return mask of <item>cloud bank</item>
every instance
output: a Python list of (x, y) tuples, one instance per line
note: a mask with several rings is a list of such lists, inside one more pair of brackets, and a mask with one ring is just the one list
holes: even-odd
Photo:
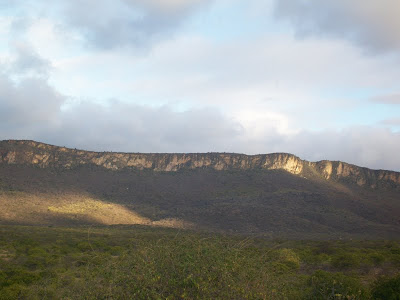
[(315, 132), (303, 131), (286, 134), (274, 126), (263, 127), (262, 131), (254, 135), (254, 127), (214, 108), (192, 109), (179, 112), (168, 106), (155, 107), (125, 103), (118, 101), (111, 101), (104, 105), (88, 102), (76, 102), (68, 104), (68, 98), (57, 93), (47, 82), (45, 78), (28, 78), (16, 83), (3, 74), (0, 78), (0, 139), (31, 139), (58, 145), (98, 151), (153, 152), (240, 152), (249, 154), (279, 152), (289, 152), (309, 160), (317, 160), (328, 159), (345, 161), (368, 167), (400, 170), (400, 158), (398, 154), (398, 145), (400, 145), (400, 134), (387, 129), (379, 129), (368, 127), (355, 127), (334, 131), (324, 130)]

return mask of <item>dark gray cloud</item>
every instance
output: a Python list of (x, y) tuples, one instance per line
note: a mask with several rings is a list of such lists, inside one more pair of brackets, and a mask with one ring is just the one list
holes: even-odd
[(288, 20), (293, 26), (297, 35), (302, 36), (314, 35), (323, 36), (331, 36), (348, 39), (364, 47), (369, 51), (398, 51), (400, 48), (400, 2), (396, 0), (384, 0), (380, 1), (372, 0), (355, 0), (351, 1), (343, 0), (311, 0), (307, 1), (299, 0), (275, 0), (275, 13), (277, 17)]

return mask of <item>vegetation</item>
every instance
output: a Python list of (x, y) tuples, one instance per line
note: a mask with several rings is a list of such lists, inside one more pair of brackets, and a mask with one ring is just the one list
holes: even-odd
[(0, 171), (0, 299), (348, 299), (400, 299), (400, 222), (399, 186), (384, 185), (374, 188), (360, 187), (351, 182), (326, 180), (317, 174), (305, 174), (297, 176), (281, 170), (181, 170), (177, 172), (154, 172), (150, 170), (125, 169), (113, 171), (92, 165), (77, 165), (70, 169), (53, 167), (43, 168), (21, 165), (1, 165)]
[(173, 229), (166, 229), (138, 226), (89, 227), (85, 226), (72, 227), (0, 226), (0, 299), (399, 299), (400, 276), (397, 272), (400, 268), (400, 243), (396, 241), (303, 241), (269, 240), (195, 232)]
[(217, 232), (238, 233), (248, 235), (261, 235), (271, 238), (283, 237), (299, 239), (350, 238), (363, 238), (374, 239), (379, 238), (400, 239), (400, 225), (398, 216), (400, 215), (399, 189), (384, 188), (372, 189), (332, 182), (318, 178), (296, 176), (281, 170), (231, 170), (219, 171), (204, 169), (173, 172), (159, 172), (124, 169), (120, 171), (113, 171), (91, 165), (77, 167), (73, 169), (39, 168), (17, 165), (2, 165), (0, 171), (0, 224), (50, 225), (115, 224), (142, 224), (167, 220), (177, 220), (171, 227), (179, 227), (183, 224), (192, 224), (195, 228)]
[(375, 299), (384, 300), (396, 300), (400, 299), (400, 275), (398, 275), (398, 276), (390, 278), (382, 278), (377, 281), (374, 285), (372, 290), (372, 294)]

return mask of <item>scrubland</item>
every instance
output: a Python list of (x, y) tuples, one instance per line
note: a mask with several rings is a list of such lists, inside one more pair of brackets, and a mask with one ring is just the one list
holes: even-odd
[(0, 299), (400, 299), (400, 243), (396, 241), (331, 240), (311, 241), (299, 241), (237, 236), (142, 226), (82, 226), (68, 227), (12, 226), (0, 226)]

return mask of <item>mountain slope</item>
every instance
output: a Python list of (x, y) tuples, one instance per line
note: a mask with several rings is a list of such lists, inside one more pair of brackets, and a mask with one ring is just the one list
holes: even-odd
[(292, 174), (309, 176), (316, 175), (328, 179), (352, 182), (362, 186), (366, 185), (374, 188), (378, 185), (389, 185), (393, 186), (400, 185), (400, 173), (386, 170), (373, 170), (337, 161), (333, 162), (329, 161), (309, 162), (287, 153), (280, 153), (257, 155), (251, 155), (223, 153), (161, 154), (94, 152), (71, 149), (30, 141), (9, 140), (0, 142), (0, 163), (7, 164), (13, 164), (32, 165), (42, 167), (72, 168), (83, 165), (95, 165), (112, 170), (119, 170), (127, 168), (132, 168), (142, 170), (147, 169), (155, 171), (177, 171), (183, 169), (191, 169), (208, 168), (218, 170), (229, 170), (233, 169), (246, 170), (256, 169), (277, 170), (284, 170)]
[[(201, 154), (152, 154), (98, 153), (64, 148), (28, 141), (2, 141), (0, 145), (0, 203), (3, 209), (0, 213), (0, 222), (6, 223), (45, 224), (95, 223), (110, 224), (135, 224), (134, 219), (140, 224), (195, 228), (214, 231), (249, 233), (268, 236), (321, 237), (357, 236), (362, 237), (400, 237), (400, 174), (392, 171), (371, 170), (339, 162), (307, 162), (289, 154), (273, 154), (249, 156), (238, 154), (213, 153)], [(118, 205), (114, 212), (121, 210), (121, 218), (107, 219), (107, 209), (100, 212), (97, 207), (112, 207), (108, 205)], [(83, 205), (82, 199), (90, 199), (89, 204)], [(138, 218), (127, 218), (126, 211)]]

